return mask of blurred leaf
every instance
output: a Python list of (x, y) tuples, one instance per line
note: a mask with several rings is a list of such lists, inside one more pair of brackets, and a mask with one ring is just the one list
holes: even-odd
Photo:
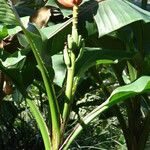
[(30, 51), (31, 50), (25, 49), (21, 49), (21, 51), (18, 51), (12, 54), (10, 54), (4, 51), (1, 51), (0, 60), (0, 70), (10, 78), (11, 78), (11, 80), (16, 86), (21, 93), (22, 93), (24, 97), (26, 93), (26, 88), (32, 83), (34, 79), (39, 79), (40, 74), (39, 71), (36, 66), (37, 64), (33, 56)]
[(21, 46), (24, 46), (22, 47), (26, 48), (30, 45), (29, 44), (24, 34), (18, 33), (17, 36), (19, 42)]
[[(38, 56), (42, 64), (43, 65), (45, 65), (43, 66), (47, 68), (45, 68), (47, 73), (49, 74), (47, 75), (51, 78), (51, 82), (53, 80), (54, 76), (54, 72), (52, 66), (52, 60), (50, 52), (50, 49), (48, 47), (48, 43), (47, 38), (39, 29), (34, 26), (33, 27), (34, 33), (31, 32), (27, 30), (26, 31), (28, 35), (26, 35), (26, 39), (29, 35), (31, 41), (29, 41), (33, 43), (31, 44), (34, 45), (34, 49), (36, 50), (36, 53)], [(35, 52), (33, 52), (34, 53), (35, 55)]]
[[(0, 23), (0, 29), (1, 31), (4, 27), (7, 28), (8, 35), (13, 35), (19, 32), (20, 31), (22, 31), (21, 27), (16, 24), (15, 25), (10, 23), (10, 24), (5, 25), (5, 23)], [(29, 16), (25, 17), (20, 18), (23, 24), (26, 28), (28, 27), (29, 17)]]
[(133, 65), (129, 62), (127, 62), (129, 74), (131, 82), (137, 79), (137, 71)]
[(15, 25), (16, 27), (17, 23), (17, 22), (14, 15), (12, 10), (11, 9), (6, 0), (0, 0), (0, 22), (4, 23), (6, 25)]
[(64, 27), (67, 25), (69, 25), (67, 24), (71, 22), (69, 21), (65, 21), (67, 22), (57, 24), (52, 26), (51, 26), (41, 29), (41, 31), (48, 39), (52, 38), (55, 34), (59, 33), (63, 28)]
[(24, 95), (25, 97), (26, 93), (23, 82), (21, 72), (20, 70), (16, 69), (12, 68), (14, 69), (8, 69), (4, 67), (1, 63), (0, 61), (0, 70), (6, 75), (10, 78), (11, 78), (11, 80), (16, 86), (22, 94), (23, 95)]
[(0, 70), (9, 77), (10, 77), (12, 81), (17, 87), (24, 96), (25, 94), (25, 90), (21, 74), (21, 71), (24, 65), (26, 56), (24, 55), (19, 51), (18, 51), (13, 54), (9, 54), (2, 50), (0, 54)]
[(34, 80), (38, 80), (40, 81), (42, 80), (40, 71), (39, 70), (37, 67), (37, 63), (32, 53), (30, 52), (27, 56), (27, 58), (23, 68), (21, 72), (22, 78), (24, 85), (25, 89), (31, 84), (32, 84)]
[(18, 89), (14, 89), (14, 90), (12, 94), (12, 98), (14, 102), (18, 105), (19, 105), (24, 101), (24, 97), (23, 96)]
[(0, 40), (3, 40), (8, 34), (8, 32), (6, 26), (3, 26), (1, 30), (1, 26), (0, 29)]
[(58, 6), (58, 2), (57, 4), (55, 0), (48, 0), (46, 4), (47, 5), (52, 6), (58, 8), (60, 8)]
[[(98, 47), (106, 49), (111, 49), (113, 52), (113, 50), (115, 51), (116, 49), (122, 51), (122, 50), (126, 50), (126, 47), (124, 42), (122, 41), (117, 37), (112, 36), (112, 34), (105, 35), (102, 37), (98, 38), (98, 34), (95, 34), (86, 38), (85, 43), (86, 47), (96, 47), (94, 48)], [(112, 32), (115, 34), (118, 30), (116, 32)]]
[(131, 59), (135, 54), (136, 53), (132, 53), (118, 50), (113, 50), (98, 48), (92, 48), (86, 47), (84, 52), (82, 58), (77, 61), (76, 68), (76, 76), (80, 77), (81, 76), (91, 67), (95, 65), (102, 64), (114, 64), (119, 62), (120, 61), (127, 59)]
[(62, 87), (63, 82), (65, 77), (66, 71), (66, 65), (64, 64), (63, 55), (64, 54), (58, 54), (53, 56), (52, 57), (52, 62), (55, 73), (55, 75), (54, 82), (61, 87)]
[[(11, 35), (13, 35), (19, 32), (20, 31), (22, 31), (21, 27), (17, 25), (10, 24), (6, 26), (8, 30), (8, 34)], [(28, 16), (20, 18), (22, 22), (26, 29), (28, 27), (29, 17), (30, 16)]]
[(10, 56), (5, 59), (6, 60), (1, 62), (3, 66), (10, 69), (11, 68), (12, 69), (13, 68), (20, 69), (21, 70), (24, 64), (24, 63), (26, 56), (22, 55), (20, 51), (19, 51), (15, 53), (10, 55)]
[(64, 17), (66, 17), (72, 14), (72, 9), (70, 9), (66, 8), (66, 9), (60, 4), (56, 1), (54, 0), (48, 0), (46, 4), (47, 5), (52, 6), (58, 8), (60, 8), (62, 13), (63, 13)]
[(63, 51), (64, 47), (64, 42), (65, 44), (67, 36), (70, 32), (71, 34), (71, 27), (70, 25), (65, 28), (63, 27), (69, 24), (67, 23), (70, 23), (70, 20), (69, 20), (64, 23), (62, 23), (55, 25), (45, 28), (41, 29), (40, 31), (49, 39), (48, 41), (49, 45), (48, 43), (48, 47), (50, 50), (50, 54), (53, 55), (58, 53), (59, 52)]
[[(11, 8), (8, 4), (6, 0), (0, 0), (0, 26), (1, 24), (0, 29), (3, 28), (4, 24), (6, 26), (8, 31), (8, 35), (13, 35), (17, 33), (22, 30), (20, 26), (19, 26), (14, 14)], [(29, 16), (25, 17), (20, 18), (25, 27), (29, 26), (28, 25), (29, 20)]]

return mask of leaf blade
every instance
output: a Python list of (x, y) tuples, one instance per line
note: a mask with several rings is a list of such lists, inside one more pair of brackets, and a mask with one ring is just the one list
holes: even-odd
[(106, 0), (108, 1), (103, 1), (98, 4), (98, 8), (97, 12), (94, 16), (95, 21), (97, 25), (99, 33), (99, 37), (100, 37), (118, 29), (131, 23), (134, 22), (142, 20), (143, 21), (146, 23), (150, 22), (150, 13), (127, 1), (123, 0)]
[(48, 129), (43, 117), (42, 116), (36, 105), (35, 105), (33, 101), (27, 98), (27, 100), (26, 98), (28, 104), (30, 108), (30, 110), (36, 121), (40, 130), (40, 132), (41, 132), (45, 147), (46, 150), (51, 150), (51, 143)]

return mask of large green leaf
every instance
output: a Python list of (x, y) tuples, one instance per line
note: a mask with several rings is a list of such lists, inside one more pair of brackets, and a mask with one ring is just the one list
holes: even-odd
[[(129, 2), (126, 0), (105, 0), (107, 1), (102, 1), (98, 2), (94, 1), (85, 2), (81, 7), (81, 10), (79, 14), (79, 19), (82, 25), (82, 27), (81, 32), (84, 34), (90, 35), (98, 31), (96, 31), (93, 19), (94, 18), (96, 24), (98, 29), (99, 37), (103, 36), (127, 25), (140, 20), (145, 21), (143, 22), (148, 23), (150, 20), (150, 13)], [(92, 31), (91, 29), (92, 26)]]
[(150, 13), (142, 9), (131, 3), (126, 0), (107, 0), (100, 3), (99, 4), (97, 9), (97, 13), (94, 16), (94, 18), (98, 27), (99, 35), (100, 36), (102, 36), (116, 30), (133, 22), (137, 21), (142, 20), (147, 23), (148, 22), (150, 22)]
[[(132, 83), (131, 84), (116, 88), (112, 93), (108, 99), (106, 101), (96, 108), (86, 116), (82, 119), (82, 124), (84, 123), (86, 125), (90, 123), (93, 119), (103, 112), (116, 104), (117, 104), (126, 100), (129, 98), (145, 92), (148, 92), (150, 89), (150, 76), (142, 76), (134, 82)], [(62, 146), (63, 150), (66, 150), (76, 137), (81, 131), (82, 131), (83, 127), (80, 123), (76, 125), (72, 133), (71, 133), (69, 138), (63, 143), (66, 143)]]
[(34, 117), (37, 123), (39, 128), (42, 135), (43, 141), (44, 141), (45, 149), (47, 150), (51, 150), (51, 143), (49, 133), (48, 128), (44, 120), (44, 119), (41, 114), (38, 108), (32, 100), (28, 99), (27, 98), (27, 102), (30, 108), (30, 110), (32, 113), (32, 114)]

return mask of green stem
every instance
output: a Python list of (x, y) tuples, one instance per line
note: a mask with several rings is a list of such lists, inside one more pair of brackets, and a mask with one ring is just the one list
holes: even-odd
[(66, 89), (65, 93), (66, 97), (66, 100), (64, 105), (63, 116), (63, 122), (65, 123), (69, 115), (70, 110), (70, 106), (72, 102), (72, 97), (73, 99), (72, 95), (73, 81), (74, 77), (75, 65), (75, 56), (73, 52), (71, 52), (72, 56), (71, 54), (71, 65), (73, 66), (69, 67), (68, 66), (67, 78)]
[[(74, 78), (75, 64), (76, 57), (75, 54), (74, 49), (69, 50), (71, 51), (70, 54), (71, 66), (67, 67), (68, 71), (67, 72), (67, 81), (65, 95), (66, 93), (66, 100), (64, 105), (63, 116), (63, 123), (65, 124), (69, 116), (69, 114), (71, 109), (70, 107), (72, 102), (73, 96), (72, 98), (73, 82)], [(78, 32), (77, 28), (78, 20), (78, 7), (79, 6), (75, 5), (73, 7), (73, 14), (72, 29), (72, 35), (73, 41), (77, 46), (78, 42)]]

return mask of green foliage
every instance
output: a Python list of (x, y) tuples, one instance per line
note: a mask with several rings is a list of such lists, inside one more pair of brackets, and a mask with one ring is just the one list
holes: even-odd
[[(8, 1), (2, 0), (0, 2), (1, 7), (0, 12), (1, 23), (2, 22), (7, 25), (11, 25), (14, 26), (12, 25), (16, 26), (17, 25), (14, 14), (7, 2)], [(8, 17), (5, 17), (6, 16)]]
[(78, 77), (79, 75), (79, 77), (83, 75), (89, 68), (96, 65), (105, 64), (115, 64), (126, 59), (128, 60), (132, 58), (135, 54), (128, 52), (117, 50), (113, 51), (108, 49), (96, 48), (90, 47), (92, 48), (88, 47), (85, 47), (84, 52), (82, 57), (83, 58), (79, 60), (76, 65), (76, 73)]
[[(128, 99), (130, 96), (130, 98), (137, 95), (138, 94), (145, 92), (150, 90), (150, 77), (144, 76), (140, 78), (139, 79), (132, 83), (131, 84), (116, 88), (111, 94), (109, 98), (103, 103), (92, 111), (82, 119), (82, 123), (83, 121), (84, 125), (86, 125), (92, 120), (96, 117), (101, 113), (106, 110), (111, 108), (114, 105), (118, 103)], [(71, 133), (71, 137), (67, 139), (68, 141), (64, 143), (68, 143), (63, 145), (63, 149), (68, 149), (68, 147), (74, 138), (79, 134), (83, 127), (82, 124), (78, 123), (74, 128), (73, 132)]]
[[(78, 30), (71, 35), (71, 26), (72, 20), (77, 20), (77, 18), (72, 18), (72, 11), (61, 7), (56, 1), (47, 1), (46, 5), (55, 6), (52, 10), (57, 9), (61, 19), (56, 22), (49, 20), (47, 26), (40, 29), (32, 24), (28, 24), (29, 16), (28, 12), (23, 12), (24, 5), (26, 10), (30, 10), (31, 13), (35, 11), (31, 8), (40, 8), (36, 2), (30, 2), (17, 3), (15, 6), (4, 0), (0, 0), (0, 38), (4, 43), (0, 50), (0, 103), (0, 110), (4, 115), (0, 119), (0, 131), (2, 134), (4, 130), (3, 126), (6, 126), (7, 130), (11, 129), (11, 139), (13, 134), (13, 127), (17, 130), (26, 124), (28, 124), (27, 130), (32, 134), (37, 131), (37, 128), (32, 128), (33, 120), (28, 112), (27, 122), (23, 116), (19, 118), (20, 114), (25, 113), (25, 110), (30, 110), (35, 119), (41, 133), (44, 143), (46, 149), (68, 149), (83, 129), (86, 129), (86, 125), (94, 127), (92, 134), (97, 135), (104, 131), (102, 126), (95, 123), (114, 122), (109, 118), (117, 117), (117, 124), (120, 128), (120, 135), (117, 134), (118, 140), (123, 146), (125, 141), (127, 149), (135, 150), (139, 148), (143, 150), (148, 139), (149, 127), (150, 106), (149, 99), (150, 82), (149, 71), (150, 66), (149, 59), (149, 31), (150, 13), (125, 0), (88, 1), (84, 1), (79, 9), (78, 26)], [(4, 100), (7, 97), (4, 89), (6, 85), (11, 85), (14, 90), (8, 101)], [(82, 132), (77, 141), (86, 137)], [(31, 92), (31, 84), (35, 86), (34, 93)], [(88, 97), (89, 93), (94, 93), (92, 100)], [(142, 2), (142, 7), (146, 9), (146, 3)], [(86, 106), (85, 113), (81, 112), (82, 108)], [(7, 126), (6, 117), (10, 118)], [(17, 38), (10, 40), (8, 36)], [(73, 16), (78, 13), (73, 11)], [(114, 148), (122, 149), (118, 147), (115, 145)], [(18, 42), (13, 45), (13, 41)], [(33, 100), (27, 98), (31, 96)], [(7, 140), (0, 136), (2, 140)], [(81, 34), (84, 40), (81, 40)], [(67, 63), (65, 54), (67, 54)], [(62, 53), (65, 46), (64, 54)], [(7, 81), (6, 76), (10, 79)], [(41, 6), (45, 3), (41, 2)], [(57, 16), (53, 15), (54, 19)], [(7, 109), (12, 110), (7, 112)], [(101, 136), (98, 138), (105, 138)]]

